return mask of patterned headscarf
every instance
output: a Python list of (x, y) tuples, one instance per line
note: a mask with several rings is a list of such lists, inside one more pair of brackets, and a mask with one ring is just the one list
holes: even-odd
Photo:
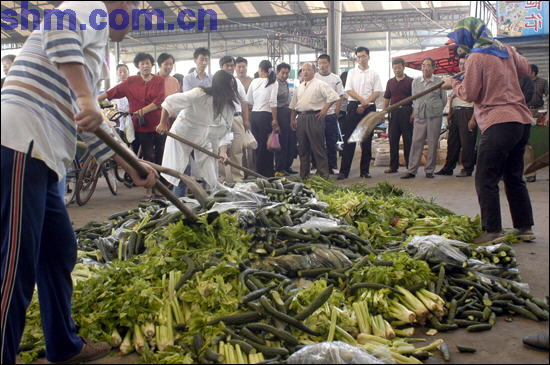
[(477, 52), (491, 54), (503, 58), (508, 58), (509, 56), (508, 52), (504, 45), (498, 40), (494, 39), (490, 31), (482, 20), (474, 17), (468, 17), (458, 22), (456, 26), (453, 28), (453, 32), (449, 33), (448, 37), (454, 41), (459, 48), (468, 53), (473, 53)]

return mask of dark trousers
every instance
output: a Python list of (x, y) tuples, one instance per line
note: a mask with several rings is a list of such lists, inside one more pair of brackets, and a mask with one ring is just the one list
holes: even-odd
[(332, 114), (325, 117), (325, 138), (327, 154), (329, 169), (337, 169), (337, 153), (336, 144), (338, 140), (338, 125), (337, 127), (338, 120), (336, 114)]
[(153, 162), (160, 165), (162, 164), (162, 160), (166, 138), (166, 135), (162, 135), (156, 132), (135, 132), (135, 136), (137, 145), (141, 147), (143, 159), (147, 161)]
[[(281, 146), (281, 150), (275, 153), (276, 171), (281, 172), (287, 171), (291, 166), (295, 153), (296, 145), (295, 134), (291, 127), (290, 122), (291, 112), (289, 108), (278, 108), (277, 115), (280, 129), (279, 134), (279, 141)], [(292, 146), (293, 142), (295, 146)]]
[(452, 122), (448, 127), (449, 133), (447, 143), (447, 148), (448, 148), (445, 166), (441, 169), (447, 171), (453, 171), (457, 164), (460, 158), (462, 162), (463, 168), (467, 173), (472, 173), (474, 169), (476, 156), (475, 147), (476, 149), (477, 127), (470, 132), (468, 129), (468, 124), (473, 114), (473, 109), (457, 109), (452, 111)]
[(325, 143), (325, 120), (317, 118), (314, 114), (303, 114), (298, 116), (297, 121), (297, 128), (296, 132), (298, 143), (298, 151), (300, 159), (300, 176), (302, 179), (309, 176), (311, 168), (311, 156), (313, 155), (315, 159), (317, 168), (317, 174), (327, 179), (329, 175), (327, 155)]
[(412, 106), (404, 106), (391, 113), (390, 117), (390, 121), (388, 129), (390, 148), (390, 168), (397, 171), (399, 167), (399, 159), (400, 139), (403, 135), (404, 155), (407, 169), (408, 167), (409, 157), (412, 140), (413, 128), (413, 124), (410, 120), (410, 116), (412, 112)]
[(30, 153), (22, 153), (1, 146), (1, 216), (2, 234), (0, 282), (1, 280), (1, 341), (2, 347), (1, 364), (15, 363), (16, 354), (24, 328), (27, 308), (33, 295), (35, 284), (37, 286), (47, 359), (51, 362), (64, 361), (80, 352), (84, 343), (77, 335), (76, 328), (71, 316), (72, 284), (71, 273), (76, 262), (77, 254), (76, 238), (63, 199), (59, 193), (57, 175), (41, 161), (30, 157)]
[[(344, 124), (344, 130), (342, 131), (344, 135), (344, 143), (340, 170), (340, 174), (348, 177), (351, 167), (356, 147), (356, 143), (348, 143), (347, 141), (362, 118), (366, 116), (367, 114), (376, 110), (374, 105), (369, 106), (362, 114), (357, 114), (357, 108), (359, 104), (356, 102), (352, 101), (348, 103), (347, 117)], [(361, 147), (362, 151), (360, 165), (360, 171), (361, 175), (369, 172), (370, 164), (372, 156), (372, 150), (371, 146), (373, 135), (373, 131), (362, 144), (361, 142)]]
[(260, 174), (267, 177), (274, 177), (274, 153), (267, 149), (267, 141), (269, 136), (272, 132), (272, 128), (271, 124), (272, 120), (272, 114), (269, 112), (265, 112), (252, 112), (251, 117), (251, 130), (258, 144), (258, 148), (254, 151), (255, 171)]
[(482, 226), (483, 230), (489, 232), (498, 232), (502, 230), (498, 181), (503, 177), (506, 195), (509, 204), (514, 228), (530, 228), (534, 223), (530, 199), (523, 176), (524, 164), (523, 159), (525, 148), (529, 138), (531, 126), (514, 122), (495, 124), (482, 133), (478, 153), (475, 180), (477, 194), (481, 212)]

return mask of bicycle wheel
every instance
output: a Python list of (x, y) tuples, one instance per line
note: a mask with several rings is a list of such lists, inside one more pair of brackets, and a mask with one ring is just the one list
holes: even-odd
[(116, 172), (118, 164), (114, 160), (110, 159), (103, 163), (101, 167), (101, 171), (107, 182), (109, 189), (113, 195), (117, 195), (117, 183)]
[(67, 171), (66, 178), (66, 186), (64, 200), (66, 206), (68, 207), (75, 199), (76, 185), (78, 177), (79, 169), (77, 162), (74, 159), (70, 167)]
[(88, 202), (92, 195), (95, 190), (97, 183), (99, 175), (100, 169), (99, 165), (94, 157), (88, 158), (79, 174), (76, 186), (76, 200), (79, 206), (82, 206)]

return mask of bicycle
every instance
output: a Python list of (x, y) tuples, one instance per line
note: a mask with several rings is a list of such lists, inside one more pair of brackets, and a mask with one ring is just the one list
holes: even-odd
[[(117, 195), (118, 190), (117, 185), (117, 180), (127, 183), (130, 178), (126, 175), (121, 175), (118, 164), (112, 158), (105, 161), (101, 164), (98, 163), (94, 156), (86, 152), (87, 154), (83, 160), (82, 168), (78, 170), (74, 192), (74, 196), (78, 205), (81, 206), (85, 205), (89, 200), (93, 194), (100, 176), (104, 176), (110, 191), (113, 195)], [(128, 115), (128, 113), (118, 111), (107, 118), (112, 122), (117, 122), (123, 116)], [(74, 181), (72, 178), (71, 183)], [(73, 166), (75, 163), (73, 160)]]
[(69, 168), (66, 171), (65, 184), (66, 186), (64, 200), (65, 206), (67, 207), (75, 201), (76, 195), (76, 185), (78, 178), (80, 172), (83, 166), (89, 155), (86, 144), (81, 141), (77, 141), (77, 149), (74, 157)]

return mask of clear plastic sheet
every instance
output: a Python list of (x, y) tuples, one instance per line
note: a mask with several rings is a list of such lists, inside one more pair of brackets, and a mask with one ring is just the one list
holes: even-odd
[(333, 228), (337, 228), (339, 226), (339, 222), (334, 219), (329, 219), (321, 217), (312, 217), (301, 224), (289, 228), (294, 230), (298, 230), (303, 228), (307, 229), (314, 228), (322, 232), (329, 230)]
[(338, 341), (333, 342), (324, 342), (306, 346), (293, 354), (286, 360), (286, 364), (383, 364), (394, 363), (390, 355), (386, 355), (383, 359), (373, 355), (358, 347), (350, 345), (344, 342)]
[(317, 268), (331, 268), (338, 269), (351, 267), (352, 263), (350, 259), (340, 249), (335, 247), (329, 249), (327, 245), (315, 245), (315, 250), (311, 253), (305, 255), (291, 254), (283, 255), (275, 257), (268, 257), (256, 263), (253, 267), (268, 271), (274, 271), (289, 276), (294, 276), (298, 271)]
[(435, 263), (443, 262), (448, 264), (461, 265), (469, 258), (460, 249), (469, 249), (469, 244), (454, 240), (449, 239), (438, 235), (430, 235), (428, 236), (415, 236), (406, 245), (406, 251), (416, 259), (420, 259), (428, 262)]

